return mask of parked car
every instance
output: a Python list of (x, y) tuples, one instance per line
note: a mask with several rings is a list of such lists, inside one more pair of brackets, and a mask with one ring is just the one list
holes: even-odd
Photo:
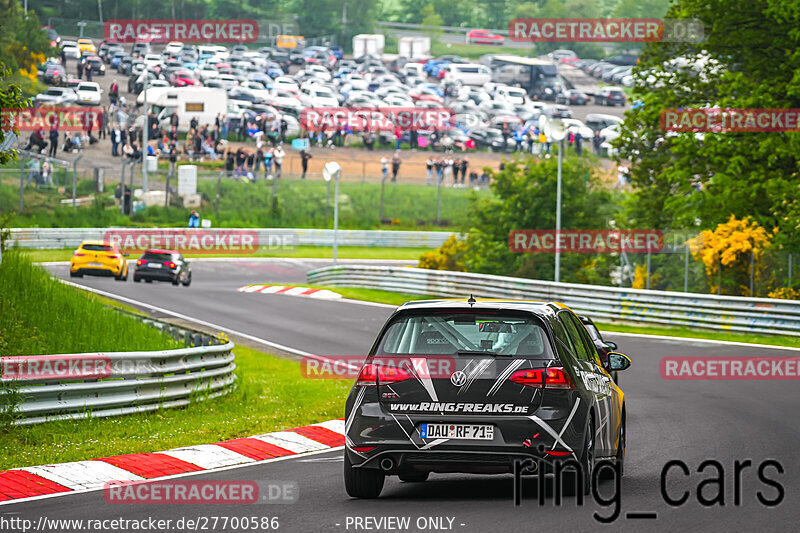
[(555, 101), (557, 104), (574, 105), (586, 105), (590, 99), (588, 95), (577, 90), (569, 89), (562, 92), (557, 95)]
[(191, 283), (192, 277), (190, 265), (180, 253), (172, 250), (154, 249), (147, 249), (137, 261), (133, 279), (135, 283), (143, 280), (148, 283), (155, 281), (168, 281), (175, 285), (181, 284), (188, 287)]
[(62, 41), (62, 50), (65, 56), (69, 59), (79, 59), (81, 56), (81, 50), (78, 46), (77, 42), (73, 41)]
[(73, 104), (77, 102), (78, 97), (74, 90), (66, 87), (51, 87), (39, 94), (34, 99), (34, 105), (40, 105), (45, 103), (55, 105), (64, 105)]
[(598, 131), (613, 125), (621, 123), (623, 119), (621, 117), (605, 114), (594, 113), (586, 115), (585, 124), (594, 131)]
[(98, 83), (94, 82), (82, 82), (77, 86), (76, 91), (78, 98), (77, 103), (83, 105), (91, 105), (96, 106), (101, 104), (101, 95), (102, 91), (100, 88)]
[(93, 74), (104, 76), (106, 72), (106, 66), (103, 61), (99, 56), (89, 56), (87, 59), (87, 68), (91, 69)]
[(61, 86), (65, 84), (67, 79), (67, 74), (65, 68), (59, 64), (48, 64), (43, 74), (43, 81), (48, 84), (51, 85)]
[(612, 106), (618, 105), (623, 106), (625, 105), (626, 99), (624, 91), (618, 87), (608, 86), (601, 88), (596, 98), (597, 103), (601, 105)]
[(503, 45), (505, 38), (504, 36), (495, 34), (487, 30), (479, 29), (475, 29), (468, 32), (466, 36), (466, 44), (480, 44), (499, 45)]
[(79, 38), (77, 41), (77, 45), (81, 52), (88, 52), (92, 54), (97, 54), (97, 48), (91, 38)]
[(125, 258), (129, 254), (122, 254), (116, 244), (97, 240), (86, 240), (75, 250), (70, 261), (70, 277), (83, 277), (83, 275), (111, 276), (120, 281), (126, 281), (128, 274), (128, 263)]

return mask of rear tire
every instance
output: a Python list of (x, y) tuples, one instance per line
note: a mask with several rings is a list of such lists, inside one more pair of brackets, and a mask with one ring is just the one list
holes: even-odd
[(189, 275), (186, 279), (186, 280), (187, 281), (183, 282), (183, 286), (187, 287), (190, 286), (191, 282), (191, 275)]
[(347, 494), (352, 497), (362, 499), (373, 499), (379, 496), (384, 484), (385, 476), (383, 472), (374, 469), (354, 468), (349, 459), (345, 450), (344, 461), (344, 481)]
[(408, 472), (406, 473), (400, 473), (398, 476), (401, 481), (406, 482), (423, 482), (427, 480), (429, 476), (429, 472)]

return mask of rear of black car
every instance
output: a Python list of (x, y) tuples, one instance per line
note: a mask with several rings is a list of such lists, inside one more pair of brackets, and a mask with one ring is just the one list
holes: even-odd
[(134, 276), (134, 281), (139, 282), (143, 280), (147, 282), (158, 281), (168, 281), (175, 285), (181, 283), (187, 287), (191, 281), (191, 272), (188, 264), (180, 253), (168, 250), (145, 250), (144, 254), (137, 260)]
[(369, 498), (369, 472), (380, 477), (397, 474), (404, 481), (423, 481), (430, 472), (511, 473), (515, 462), (533, 459), (551, 461), (572, 458), (582, 450), (589, 399), (579, 400), (584, 391), (575, 386), (579, 379), (571, 364), (564, 364), (559, 358), (548, 315), (555, 312), (540, 306), (543, 316), (527, 310), (478, 305), (474, 307), (452, 303), (452, 307), (404, 306), (387, 322), (365, 363), (346, 403), (345, 482), (350, 495)]

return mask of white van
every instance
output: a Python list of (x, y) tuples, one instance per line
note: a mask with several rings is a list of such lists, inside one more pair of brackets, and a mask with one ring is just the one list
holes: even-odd
[(418, 76), (424, 78), (428, 75), (424, 72), (424, 64), (420, 63), (406, 63), (402, 68), (402, 73), (406, 76)]
[(460, 83), (464, 85), (472, 85), (481, 86), (491, 81), (491, 72), (489, 68), (484, 65), (473, 63), (453, 63), (447, 66), (444, 78), (445, 82), (451, 82)]
[(500, 86), (495, 89), (494, 97), (498, 100), (514, 105), (524, 105), (528, 100), (527, 92), (523, 89), (518, 87)]
[[(177, 109), (179, 121), (178, 130), (182, 132), (188, 131), (191, 119), (195, 117), (200, 125), (207, 124), (213, 125), (217, 114), (226, 115), (228, 108), (228, 98), (225, 90), (221, 89), (204, 87), (188, 87), (178, 88), (170, 87), (168, 88), (153, 88), (147, 90), (148, 104), (156, 115), (161, 126), (168, 128), (173, 111)], [(144, 104), (144, 91), (138, 95), (137, 103)], [(141, 115), (137, 120), (137, 127), (142, 119)]]

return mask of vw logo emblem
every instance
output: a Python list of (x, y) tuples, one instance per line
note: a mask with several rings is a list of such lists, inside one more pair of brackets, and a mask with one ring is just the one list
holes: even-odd
[(457, 387), (463, 386), (466, 382), (467, 378), (466, 374), (462, 371), (455, 371), (451, 376), (450, 380), (453, 385)]

